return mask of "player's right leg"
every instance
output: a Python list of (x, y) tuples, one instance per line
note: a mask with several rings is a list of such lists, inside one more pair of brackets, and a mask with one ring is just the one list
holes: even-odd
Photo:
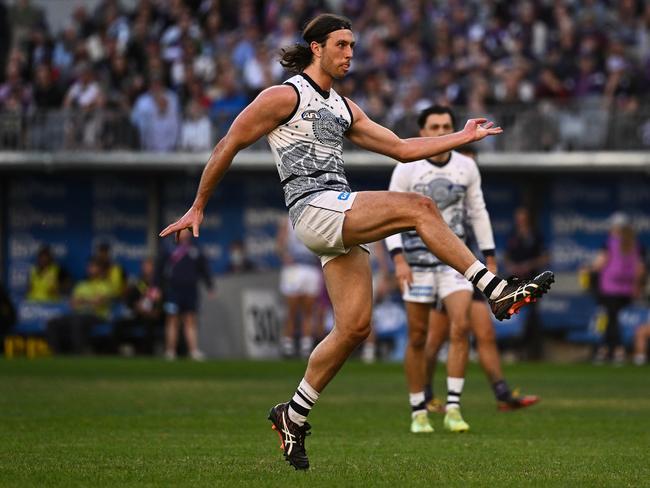
[(327, 288), (333, 307), (335, 322), (334, 328), (319, 344), (311, 354), (305, 375), (290, 402), (279, 404), (272, 408), (269, 414), (269, 419), (280, 436), (281, 444), (286, 460), (297, 469), (307, 469), (309, 465), (305, 447), (305, 438), (309, 433), (310, 426), (306, 421), (307, 416), (322, 391), (336, 374), (353, 351), (369, 335), (372, 309), (372, 283), (368, 252), (357, 246), (347, 253), (339, 256), (328, 262), (323, 269)]
[(530, 280), (503, 280), (495, 276), (482, 264), (476, 258), (462, 241), (453, 233), (444, 220), (434, 202), (427, 197), (414, 193), (378, 191), (376, 192), (358, 192), (351, 208), (347, 211), (343, 227), (343, 241), (347, 247), (380, 240), (394, 234), (408, 230), (415, 229), (426, 245), (439, 259), (463, 275), (486, 294), (490, 301), (493, 313), (500, 320), (508, 318), (521, 307), (545, 294), (554, 280), (553, 273), (545, 272)]
[(405, 353), (404, 366), (409, 394), (409, 401), (411, 409), (411, 433), (430, 433), (434, 430), (429, 422), (424, 389), (425, 381), (425, 363), (424, 348), (426, 340), (430, 303), (422, 303), (405, 301), (408, 325), (408, 341)]

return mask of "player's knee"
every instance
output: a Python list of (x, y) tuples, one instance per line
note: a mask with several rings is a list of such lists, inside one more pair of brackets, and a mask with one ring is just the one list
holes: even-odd
[(358, 344), (362, 342), (370, 335), (371, 329), (371, 325), (370, 314), (361, 314), (361, 315), (350, 320), (346, 327), (342, 328), (341, 331), (346, 337), (348, 341), (354, 344)]
[(416, 220), (418, 223), (436, 218), (439, 218), (439, 211), (437, 206), (434, 201), (427, 197), (417, 194), (412, 194), (410, 205), (415, 215)]
[(426, 340), (426, 328), (411, 328), (409, 331), (409, 344), (412, 348), (421, 349), (425, 348)]
[(488, 327), (484, 328), (480, 328), (473, 331), (476, 338), (477, 342), (486, 344), (489, 343), (494, 343), (496, 340), (496, 336), (493, 327)]
[(464, 341), (468, 339), (469, 333), (469, 321), (465, 318), (458, 318), (457, 320), (452, 322), (452, 326), (450, 332), (450, 341)]

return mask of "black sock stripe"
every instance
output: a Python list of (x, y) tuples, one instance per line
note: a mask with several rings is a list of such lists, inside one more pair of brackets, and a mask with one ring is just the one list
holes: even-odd
[(495, 276), (485, 288), (483, 292), (489, 298), (494, 290), (498, 285), (501, 281), (501, 279)]
[(474, 285), (477, 286), (481, 278), (488, 272), (487, 268), (483, 268), (475, 274), (473, 278), (471, 280)]
[(298, 389), (297, 391), (296, 389), (296, 394), (302, 399), (311, 407), (312, 407), (314, 406), (314, 402), (312, 401), (307, 397)]
[(297, 391), (300, 391), (305, 397), (309, 399), (309, 400), (312, 404), (315, 403), (316, 399), (313, 399), (309, 393), (299, 386), (298, 385)]
[(448, 399), (447, 404), (455, 404), (460, 405), (460, 402), (458, 401), (449, 401)]
[(461, 395), (461, 393), (453, 391), (448, 391), (448, 396), (456, 396), (460, 397)]
[(296, 402), (292, 400), (289, 403), (289, 407), (295, 411), (297, 413), (303, 416), (307, 416), (309, 414), (310, 410), (302, 406)]

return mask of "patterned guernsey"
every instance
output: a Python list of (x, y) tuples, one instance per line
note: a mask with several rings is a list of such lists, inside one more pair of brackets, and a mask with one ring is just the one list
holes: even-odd
[(342, 149), (343, 135), (352, 125), (352, 115), (346, 100), (333, 90), (325, 92), (306, 74), (301, 73), (287, 80), (285, 84), (292, 86), (298, 95), (297, 103), (292, 114), (267, 136), (278, 170), (285, 196), (285, 200), (293, 226), (307, 204), (321, 192), (330, 190), (350, 192), (343, 165)]

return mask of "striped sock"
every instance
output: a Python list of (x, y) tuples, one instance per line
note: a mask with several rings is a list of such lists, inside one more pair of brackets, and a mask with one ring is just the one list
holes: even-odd
[(299, 426), (303, 426), (311, 409), (319, 397), (319, 393), (307, 383), (307, 382), (303, 377), (294, 395), (289, 403), (288, 414), (290, 419)]
[(464, 384), (464, 378), (447, 377), (447, 384), (448, 392), (446, 408), (460, 408), (460, 399), (462, 392)]
[(413, 418), (417, 414), (422, 412), (426, 412), (425, 394), (423, 390), (422, 392), (413, 393), (409, 393), (409, 401), (411, 408)]
[(504, 279), (499, 278), (489, 271), (487, 269), (481, 262), (477, 260), (465, 271), (464, 276), (470, 281), (490, 299), (493, 300), (498, 298), (507, 283)]

